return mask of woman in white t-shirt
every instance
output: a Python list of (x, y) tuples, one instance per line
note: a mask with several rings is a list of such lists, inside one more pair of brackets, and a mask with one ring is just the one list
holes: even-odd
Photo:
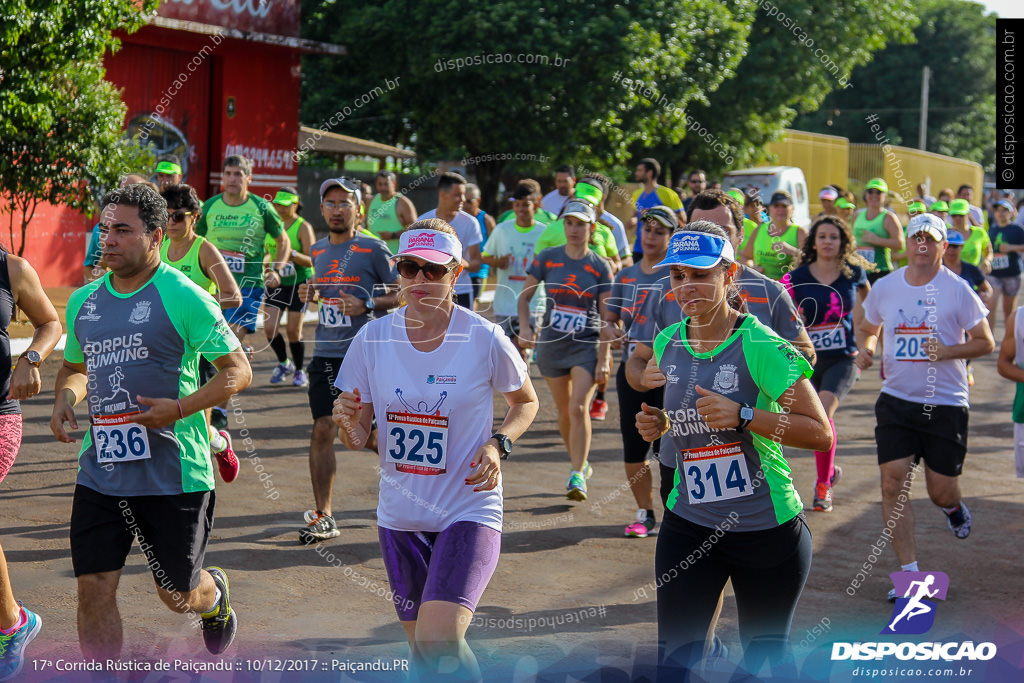
[[(344, 359), (335, 386), (340, 390), (333, 416), (346, 447), (361, 450), (377, 416), (381, 482), (377, 514), (381, 548), (397, 613), (406, 633), (421, 675), (434, 677), (445, 658), (456, 658), (462, 670), (445, 674), (451, 679), (479, 679), (477, 660), (465, 642), (466, 629), (498, 561), (502, 523), (501, 461), (535, 418), (539, 405), (525, 363), (499, 326), (454, 303), (453, 289), (461, 270), (462, 247), (452, 226), (437, 218), (417, 221), (402, 235), (396, 260), (404, 306), (392, 314), (372, 321), (359, 331)], [(498, 432), (493, 433), (493, 390), (501, 392), (510, 407)]]

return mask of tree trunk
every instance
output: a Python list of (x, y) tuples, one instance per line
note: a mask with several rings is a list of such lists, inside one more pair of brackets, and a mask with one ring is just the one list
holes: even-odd
[(485, 211), (496, 217), (501, 207), (501, 202), (498, 196), (502, 171), (506, 164), (505, 160), (489, 160), (477, 164), (472, 167), (475, 174), (477, 183), (481, 191), (481, 208)]
[[(21, 237), (21, 243), (17, 251), (18, 257), (23, 256), (27, 240), (26, 238), (28, 225), (29, 225), (39, 204), (38, 200), (33, 198), (27, 200), (22, 212)], [(12, 253), (14, 249), (14, 242), (12, 233)]]

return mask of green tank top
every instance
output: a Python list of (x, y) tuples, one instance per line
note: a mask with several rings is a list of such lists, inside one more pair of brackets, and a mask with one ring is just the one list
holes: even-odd
[[(379, 237), (381, 232), (395, 232), (404, 229), (397, 216), (397, 204), (399, 195), (397, 194), (387, 201), (382, 200), (379, 195), (374, 195), (369, 208), (368, 219), (368, 227), (375, 237)], [(393, 255), (398, 252), (400, 239), (385, 240)]]
[(745, 217), (743, 218), (744, 232), (744, 236), (739, 248), (740, 251), (744, 250), (747, 246), (751, 235), (758, 224), (754, 221)]
[(793, 256), (789, 254), (775, 251), (772, 246), (775, 242), (783, 242), (798, 248), (799, 233), (797, 224), (790, 225), (786, 232), (779, 236), (775, 237), (770, 236), (768, 232), (769, 223), (765, 223), (759, 226), (754, 242), (754, 262), (764, 269), (764, 274), (773, 279), (777, 280), (792, 269)]
[[(301, 267), (290, 261), (285, 266), (282, 272), (281, 281), (281, 286), (290, 286), (307, 281), (313, 274), (315, 270), (311, 267)], [(290, 240), (291, 248), (301, 252), (301, 240), (298, 233), (305, 220), (298, 215), (291, 225), (285, 231)], [(268, 236), (265, 241), (265, 252), (273, 257), (277, 249), (276, 241)]]
[(970, 232), (961, 251), (961, 260), (976, 266), (980, 264), (986, 244), (991, 244), (987, 233), (985, 229), (979, 226), (972, 226)]
[[(885, 230), (884, 222), (887, 212), (883, 210), (872, 220), (866, 220), (866, 210), (859, 213), (855, 220), (853, 228), (855, 240), (858, 246), (861, 242), (861, 236), (866, 232), (870, 232), (881, 238), (888, 238), (890, 234)], [(887, 248), (864, 245), (857, 248), (858, 253), (877, 266), (877, 272), (888, 272), (893, 270), (893, 265), (891, 259), (891, 250)]]
[(216, 283), (203, 272), (199, 257), (201, 245), (207, 241), (204, 237), (196, 235), (194, 240), (188, 252), (180, 260), (172, 261), (169, 257), (170, 239), (165, 239), (161, 245), (161, 260), (173, 268), (181, 272), (201, 288), (213, 294), (217, 292)]

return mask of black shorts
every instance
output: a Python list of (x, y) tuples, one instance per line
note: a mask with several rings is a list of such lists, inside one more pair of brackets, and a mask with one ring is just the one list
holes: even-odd
[(855, 364), (854, 357), (845, 355), (829, 356), (818, 355), (816, 364), (810, 381), (817, 392), (828, 391), (833, 393), (840, 402), (849, 393), (859, 376), (859, 372)]
[(199, 362), (199, 385), (201, 386), (211, 381), (218, 371), (214, 365), (204, 357), (200, 355)]
[(879, 279), (887, 275), (893, 271), (883, 270), (879, 270), (872, 272), (867, 272), (867, 277), (869, 284), (873, 285)]
[(300, 283), (290, 285), (283, 285), (273, 289), (267, 288), (264, 304), (285, 311), (305, 312), (306, 307), (306, 303), (302, 302), (298, 294), (298, 287)]
[(334, 386), (343, 358), (318, 357), (314, 356), (310, 361), (307, 367), (307, 373), (309, 381), (308, 393), (311, 412), (314, 421), (322, 417), (330, 417), (333, 412), (333, 404), (340, 391)]
[(969, 411), (966, 407), (915, 403), (882, 392), (875, 405), (876, 425), (875, 434), (879, 464), (913, 456), (915, 463), (923, 459), (928, 467), (935, 472), (947, 476), (960, 476), (967, 449)]
[(135, 496), (122, 497), (105, 495), (83, 485), (75, 485), (70, 526), (70, 540), (73, 568), (75, 576), (122, 570), (136, 536), (158, 587), (167, 591), (185, 592), (197, 589), (214, 518), (215, 492), (210, 491), (169, 495)]
[(648, 449), (652, 447), (656, 458), (660, 448), (660, 439), (655, 441), (651, 444), (643, 439), (636, 427), (636, 415), (641, 409), (641, 404), (644, 402), (653, 407), (663, 408), (664, 387), (660, 387), (644, 392), (638, 392), (629, 385), (626, 379), (626, 363), (620, 363), (616, 376), (616, 389), (618, 398), (620, 417), (620, 430), (623, 442), (624, 463), (641, 463), (647, 460)]

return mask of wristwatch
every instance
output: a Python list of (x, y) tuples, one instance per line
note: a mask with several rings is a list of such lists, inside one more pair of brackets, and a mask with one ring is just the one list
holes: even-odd
[(506, 435), (500, 433), (496, 433), (490, 437), (497, 442), (501, 454), (500, 458), (504, 460), (508, 458), (512, 450), (513, 444), (512, 440)]
[(371, 297), (364, 301), (364, 304), (367, 311), (373, 311), (375, 308), (374, 299)]
[(744, 403), (740, 406), (739, 413), (739, 423), (736, 428), (736, 431), (742, 433), (754, 418), (754, 413), (753, 409), (749, 404)]
[(28, 363), (38, 368), (41, 365), (42, 359), (41, 355), (35, 350), (28, 350), (23, 353), (21, 357), (26, 359)]

